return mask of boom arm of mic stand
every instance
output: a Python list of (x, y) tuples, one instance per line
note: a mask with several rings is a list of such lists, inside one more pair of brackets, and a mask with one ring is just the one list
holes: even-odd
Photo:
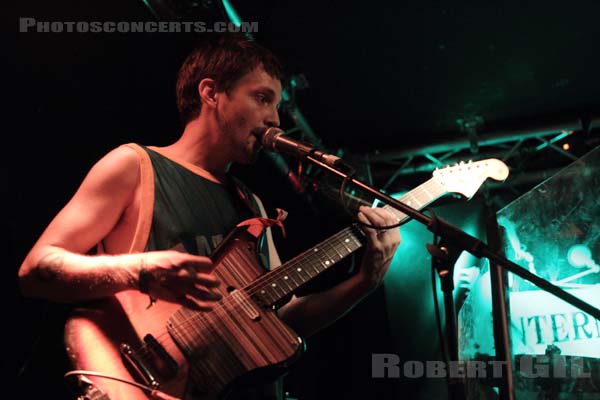
[[(487, 244), (472, 236), (455, 226), (438, 217), (432, 218), (397, 200), (354, 178), (348, 178), (350, 182), (376, 197), (378, 199), (404, 213), (409, 217), (418, 221), (427, 227), (431, 232), (444, 239), (445, 243), (454, 246), (460, 250), (465, 250), (479, 258), (484, 257), (520, 277), (530, 282), (575, 307), (587, 313), (600, 321), (600, 310), (583, 301), (562, 289), (541, 278), (502, 256), (490, 250)], [(337, 175), (344, 179), (348, 179), (347, 174), (312, 157), (308, 156), (304, 158), (314, 165)]]

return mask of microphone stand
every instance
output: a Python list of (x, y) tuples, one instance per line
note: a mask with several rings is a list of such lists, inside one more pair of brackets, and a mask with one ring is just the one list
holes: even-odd
[[(432, 256), (432, 262), (440, 277), (445, 302), (446, 328), (445, 332), (449, 361), (458, 361), (458, 340), (455, 308), (452, 294), (453, 288), (453, 267), (456, 260), (462, 251), (466, 251), (479, 258), (484, 257), (494, 264), (534, 284), (540, 288), (556, 296), (571, 305), (589, 314), (600, 321), (600, 310), (594, 307), (569, 293), (532, 273), (490, 249), (487, 244), (433, 214), (428, 216), (409, 206), (352, 177), (345, 173), (320, 161), (311, 155), (306, 155), (304, 159), (316, 166), (332, 173), (368, 192), (378, 199), (424, 225), (434, 234), (434, 244), (427, 244), (427, 249)], [(460, 380), (452, 380), (448, 379), (448, 392), (451, 400), (465, 399), (464, 381)], [(494, 317), (494, 324), (498, 323)]]

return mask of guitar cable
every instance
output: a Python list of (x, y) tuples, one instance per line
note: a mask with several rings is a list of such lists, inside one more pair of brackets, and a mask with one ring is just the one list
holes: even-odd
[[(154, 388), (137, 382), (98, 372), (86, 370), (71, 370), (64, 374), (64, 379), (74, 376), (78, 378), (87, 384), (97, 388), (92, 382), (87, 379), (81, 379), (89, 376), (93, 376), (112, 380), (131, 385), (143, 390), (148, 393), (152, 399), (163, 400), (178, 400), (178, 399)], [(93, 399), (110, 400), (106, 394), (102, 393), (103, 397), (95, 397)], [(80, 397), (77, 399), (87, 399), (87, 397)]]

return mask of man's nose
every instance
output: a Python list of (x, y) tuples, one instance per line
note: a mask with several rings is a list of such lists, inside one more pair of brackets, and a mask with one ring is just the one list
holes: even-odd
[(266, 116), (265, 125), (269, 127), (279, 127), (280, 123), (280, 121), (277, 108), (275, 107), (274, 107), (267, 117)]

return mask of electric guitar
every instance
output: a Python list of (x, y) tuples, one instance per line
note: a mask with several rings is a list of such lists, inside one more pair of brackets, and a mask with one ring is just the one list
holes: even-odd
[[(106, 321), (94, 321), (94, 316), (87, 316), (80, 330), (91, 332), (88, 339), (75, 341), (86, 348), (75, 352), (91, 357), (107, 354), (120, 355), (118, 362), (139, 382), (175, 397), (207, 400), (226, 398), (230, 390), (264, 372), (279, 373), (298, 357), (304, 349), (303, 340), (278, 317), (274, 307), (304, 284), (363, 246), (367, 242), (358, 224), (344, 229), (275, 269), (265, 273), (257, 258), (257, 241), (264, 227), (250, 223), (246, 225), (241, 224), (223, 240), (211, 258), (215, 266), (214, 273), (222, 283), (221, 287), (223, 298), (210, 313), (195, 311), (177, 304), (160, 301), (148, 308), (148, 297), (137, 292), (121, 297), (117, 294), (120, 311), (111, 312), (111, 328), (105, 328)], [(508, 175), (508, 167), (501, 161), (494, 158), (435, 170), (432, 178), (404, 195), (398, 200), (416, 209), (421, 209), (447, 193), (459, 193), (469, 200), (488, 177), (502, 182)], [(385, 208), (403, 221), (409, 219), (406, 215), (386, 205)], [(102, 332), (109, 331), (99, 339), (95, 339), (94, 331)]]

